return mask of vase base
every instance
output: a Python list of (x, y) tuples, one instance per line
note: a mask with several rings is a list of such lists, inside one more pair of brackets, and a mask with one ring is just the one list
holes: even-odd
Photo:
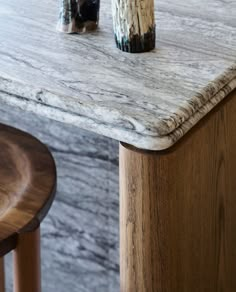
[(151, 29), (145, 34), (141, 36), (137, 34), (132, 36), (132, 38), (130, 39), (122, 38), (120, 42), (115, 34), (115, 39), (117, 47), (118, 48), (123, 51), (125, 52), (134, 53), (138, 53), (147, 52), (153, 50), (155, 47), (155, 27)]
[(57, 31), (69, 34), (78, 33), (82, 34), (83, 33), (91, 32), (97, 30), (98, 26), (98, 23), (94, 21), (87, 21), (79, 25), (77, 25), (75, 21), (72, 21), (71, 23), (67, 25), (60, 22), (58, 22), (57, 27)]

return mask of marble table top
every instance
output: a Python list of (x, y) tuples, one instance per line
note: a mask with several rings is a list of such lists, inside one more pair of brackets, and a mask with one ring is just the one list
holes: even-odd
[(23, 0), (0, 0), (0, 101), (67, 123), (146, 149), (159, 150), (170, 147), (188, 131), (204, 116), (232, 91), (236, 88), (236, 1), (224, 0), (208, 0), (206, 5), (206, 0), (158, 0), (156, 4), (157, 47), (155, 51), (142, 54), (132, 54), (124, 53), (116, 49), (113, 36), (110, 0), (101, 0), (100, 27), (97, 32), (84, 35), (64, 35), (55, 31), (59, 6), (58, 1), (36, 0), (27, 1)]

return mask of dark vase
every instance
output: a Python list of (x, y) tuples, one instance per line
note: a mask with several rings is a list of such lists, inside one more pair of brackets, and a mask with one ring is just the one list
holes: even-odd
[(89, 31), (95, 30), (97, 28), (99, 19), (99, 12), (100, 0), (61, 0), (60, 9), (59, 20), (57, 26), (57, 30), (67, 33), (83, 33)]

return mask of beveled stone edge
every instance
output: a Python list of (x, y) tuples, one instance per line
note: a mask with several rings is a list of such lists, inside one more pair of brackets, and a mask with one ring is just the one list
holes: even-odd
[[(201, 107), (195, 111), (196, 112), (171, 132), (166, 135), (153, 135), (141, 134), (131, 129), (116, 127), (112, 124), (106, 123), (102, 120), (100, 121), (84, 115), (76, 113), (68, 112), (62, 109), (48, 105), (40, 103), (29, 98), (7, 92), (1, 91), (1, 85), (0, 88), (0, 101), (12, 106), (15, 106), (24, 110), (30, 111), (42, 116), (62, 122), (74, 125), (81, 128), (95, 133), (101, 135), (103, 135), (116, 140), (127, 143), (141, 149), (150, 150), (155, 150), (157, 151), (169, 148), (173, 145), (180, 139), (195, 125), (215, 107), (221, 101), (229, 95), (236, 87), (236, 77), (235, 77), (212, 97), (210, 100)], [(26, 86), (22, 83), (21, 83), (22, 87)], [(19, 87), (19, 82), (16, 83)]]
[(156, 38), (156, 34), (155, 30), (156, 28), (154, 24), (154, 27), (150, 27), (148, 32), (143, 35), (139, 36), (140, 35), (134, 35), (131, 40), (127, 40), (123, 37), (121, 41), (120, 43), (115, 33), (115, 41), (117, 48), (124, 52), (133, 53), (141, 53), (148, 52), (154, 49), (155, 49)]

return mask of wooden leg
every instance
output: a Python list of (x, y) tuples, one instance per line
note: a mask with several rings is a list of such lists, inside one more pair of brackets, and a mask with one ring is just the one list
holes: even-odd
[(230, 99), (222, 104), (211, 114), (209, 118), (204, 120), (173, 148), (168, 151), (158, 152), (150, 152), (135, 149), (128, 145), (120, 144), (120, 252), (121, 292), (236, 292), (236, 251), (236, 133), (235, 129), (236, 121), (236, 99)]
[(4, 257), (0, 257), (0, 292), (5, 292), (5, 279), (4, 264)]
[(19, 237), (16, 249), (14, 251), (14, 292), (41, 292), (41, 275), (40, 252), (40, 230), (39, 227), (36, 231), (22, 234)]

